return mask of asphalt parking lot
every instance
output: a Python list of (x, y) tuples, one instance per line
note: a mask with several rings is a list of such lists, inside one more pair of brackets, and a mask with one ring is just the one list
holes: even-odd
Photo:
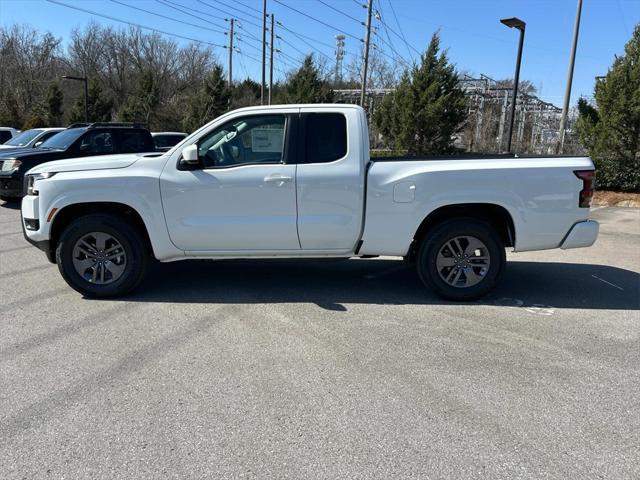
[(640, 209), (600, 208), (592, 216), (602, 222), (599, 242), (590, 249), (511, 254), (505, 281), (488, 299), (468, 304), (443, 302), (422, 287), (415, 273), (394, 259), (291, 262), (287, 261), (185, 262), (154, 266), (142, 288), (124, 300), (98, 301), (85, 299), (65, 285), (56, 268), (22, 238), (17, 207), (0, 206), (0, 478), (297, 478), (532, 478), (640, 478)]

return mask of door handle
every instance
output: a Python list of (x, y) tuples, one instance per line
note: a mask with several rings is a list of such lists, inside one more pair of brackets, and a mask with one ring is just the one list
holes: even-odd
[(293, 177), (288, 176), (284, 176), (280, 174), (274, 174), (264, 178), (264, 182), (267, 183), (278, 183), (281, 187), (285, 182), (289, 182), (293, 180)]

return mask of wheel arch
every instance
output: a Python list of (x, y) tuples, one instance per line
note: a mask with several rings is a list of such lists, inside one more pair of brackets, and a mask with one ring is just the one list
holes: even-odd
[(49, 251), (47, 255), (50, 260), (55, 258), (55, 251), (61, 235), (65, 228), (72, 222), (79, 217), (91, 214), (112, 214), (123, 218), (133, 226), (140, 234), (149, 253), (155, 256), (147, 225), (137, 210), (129, 205), (118, 202), (85, 202), (66, 205), (55, 214), (50, 228), (49, 243)]
[(512, 216), (507, 209), (500, 205), (489, 203), (462, 203), (442, 206), (429, 213), (421, 222), (414, 235), (408, 255), (409, 259), (415, 258), (416, 250), (416, 246), (437, 226), (445, 221), (462, 217), (468, 217), (487, 222), (494, 228), (499, 235), (505, 247), (515, 247), (516, 233), (514, 221)]

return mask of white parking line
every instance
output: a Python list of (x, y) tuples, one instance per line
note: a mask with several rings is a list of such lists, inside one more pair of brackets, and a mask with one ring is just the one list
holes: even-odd
[(601, 281), (602, 282), (607, 284), (622, 291), (624, 291), (625, 290), (621, 287), (612, 283), (597, 276), (592, 274), (591, 276), (596, 279)]

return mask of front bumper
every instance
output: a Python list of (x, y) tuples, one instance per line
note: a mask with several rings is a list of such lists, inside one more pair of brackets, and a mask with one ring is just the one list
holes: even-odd
[[(37, 240), (29, 236), (27, 230), (25, 226), (25, 220), (21, 210), (21, 225), (24, 237), (26, 241), (43, 251), (46, 255), (48, 260), (52, 263), (56, 263), (55, 259), (55, 255), (51, 248), (50, 240)], [(35, 232), (29, 231), (33, 234)]]
[(591, 220), (586, 220), (574, 224), (563, 241), (560, 247), (562, 249), (582, 248), (592, 246), (596, 241), (599, 231), (599, 222)]
[(23, 177), (21, 176), (5, 175), (0, 177), (0, 196), (7, 197), (12, 197), (19, 198), (23, 197)]

